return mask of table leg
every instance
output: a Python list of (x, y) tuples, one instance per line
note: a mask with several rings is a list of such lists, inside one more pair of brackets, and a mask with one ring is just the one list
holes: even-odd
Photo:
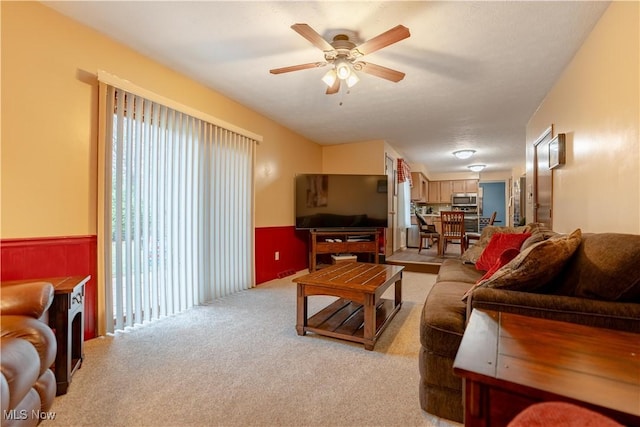
[(402, 276), (400, 276), (400, 278), (396, 281), (394, 286), (395, 288), (395, 307), (397, 307), (401, 306), (402, 302)]
[(65, 294), (54, 298), (53, 310), (52, 316), (57, 344), (57, 351), (54, 366), (54, 372), (57, 382), (57, 387), (56, 396), (66, 394), (69, 385), (72, 366), (71, 365), (71, 340), (69, 328), (69, 295)]
[(373, 350), (375, 344), (376, 326), (376, 316), (375, 295), (371, 294), (366, 294), (364, 304), (364, 346), (366, 350)]
[(307, 300), (308, 298), (304, 295), (305, 291), (304, 284), (298, 283), (297, 288), (297, 317), (296, 330), (298, 334), (302, 336), (306, 334), (305, 328), (307, 325)]

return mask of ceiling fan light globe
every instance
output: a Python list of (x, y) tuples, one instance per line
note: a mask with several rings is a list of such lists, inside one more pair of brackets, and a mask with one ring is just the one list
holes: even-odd
[(343, 80), (347, 79), (352, 73), (351, 74), (351, 69), (347, 61), (346, 61), (342, 59), (336, 61), (335, 66), (337, 77)]
[(356, 74), (355, 72), (352, 72), (346, 79), (347, 86), (350, 88), (352, 87), (359, 82), (359, 78)]
[(322, 81), (329, 87), (333, 86), (337, 78), (336, 72), (334, 69), (330, 69), (322, 78)]

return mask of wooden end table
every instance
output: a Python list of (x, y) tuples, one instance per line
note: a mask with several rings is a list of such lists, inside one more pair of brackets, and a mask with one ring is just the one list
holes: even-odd
[(54, 372), (57, 382), (57, 395), (66, 394), (73, 375), (81, 366), (84, 359), (84, 308), (85, 284), (90, 280), (91, 276), (76, 276), (42, 279), (52, 283), (54, 287), (54, 299), (49, 311), (49, 325), (55, 332), (58, 350), (55, 361)]
[[(298, 335), (304, 335), (309, 332), (364, 344), (365, 349), (372, 351), (377, 340), (390, 321), (402, 306), (402, 272), (404, 267), (392, 265), (350, 262), (335, 265), (292, 280), (297, 283), (297, 319), (296, 328)], [(338, 296), (340, 298), (310, 318), (307, 318), (307, 298), (314, 295)], [(391, 284), (395, 284), (395, 297), (392, 301), (380, 297)]]
[(453, 366), (454, 372), (464, 378), (465, 414), (465, 426), (505, 426), (520, 412), (532, 404), (547, 401), (563, 401), (579, 405), (603, 414), (625, 425), (640, 425), (640, 336), (632, 333), (526, 316), (485, 310), (473, 310)]

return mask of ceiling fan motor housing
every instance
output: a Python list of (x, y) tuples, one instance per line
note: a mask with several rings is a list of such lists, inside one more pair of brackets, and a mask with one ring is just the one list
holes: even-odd
[(349, 40), (348, 36), (343, 34), (339, 34), (334, 37), (331, 45), (335, 50), (324, 52), (325, 60), (329, 61), (333, 61), (339, 58), (343, 58), (349, 62), (353, 62), (357, 57), (361, 56), (355, 47), (356, 47), (355, 43)]

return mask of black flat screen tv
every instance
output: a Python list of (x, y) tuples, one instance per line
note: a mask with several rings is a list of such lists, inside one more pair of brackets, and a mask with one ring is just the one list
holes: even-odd
[(334, 229), (349, 230), (384, 228), (388, 226), (387, 214), (388, 216), (387, 175), (311, 174), (301, 174), (295, 176), (295, 229)]

